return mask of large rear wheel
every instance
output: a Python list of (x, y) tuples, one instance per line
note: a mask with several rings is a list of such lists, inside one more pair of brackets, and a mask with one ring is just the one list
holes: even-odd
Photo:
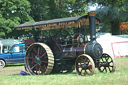
[(27, 51), (25, 59), (25, 67), (28, 72), (32, 75), (43, 75), (50, 74), (53, 68), (54, 64), (54, 58), (53, 54), (51, 50), (46, 44), (42, 43), (35, 43), (31, 45), (30, 46)]

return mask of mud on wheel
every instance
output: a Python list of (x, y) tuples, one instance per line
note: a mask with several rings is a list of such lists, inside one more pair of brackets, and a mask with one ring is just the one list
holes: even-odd
[(27, 48), (27, 52), (25, 58), (25, 67), (28, 72), (32, 75), (41, 75), (50, 74), (53, 68), (54, 64), (54, 58), (53, 54), (51, 50), (46, 44), (42, 43), (35, 43), (31, 45), (30, 45), (28, 49)]
[(75, 63), (76, 70), (78, 74), (79, 75), (83, 76), (88, 75), (93, 75), (94, 74), (95, 66), (93, 59), (88, 55), (84, 54), (83, 54), (81, 55), (77, 58), (77, 59)]
[(115, 71), (116, 65), (115, 67), (115, 62), (112, 56), (106, 53), (103, 53), (100, 60), (100, 63), (98, 69), (100, 72), (108, 73), (107, 72), (113, 73)]

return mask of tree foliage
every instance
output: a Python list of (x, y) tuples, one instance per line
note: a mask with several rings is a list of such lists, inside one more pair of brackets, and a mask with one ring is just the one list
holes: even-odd
[(99, 16), (102, 20), (104, 24), (104, 27), (112, 27), (110, 28), (113, 35), (115, 35), (120, 34), (120, 30), (119, 26), (120, 28), (120, 24), (123, 20), (124, 21), (128, 20), (128, 15), (127, 17), (128, 13), (128, 4), (127, 0), (88, 0), (88, 2), (93, 4), (96, 3), (99, 5), (99, 9), (97, 11)]
[[(88, 9), (87, 4), (84, 0), (27, 0), (30, 2), (31, 6), (31, 10), (30, 14), (36, 22), (37, 21), (50, 20), (50, 19), (63, 18), (73, 16), (83, 15), (87, 14)], [(52, 32), (47, 31), (47, 33), (42, 33), (45, 34), (49, 34)], [(55, 31), (56, 30), (52, 31), (55, 32)], [(71, 30), (70, 28), (69, 30)]]
[[(26, 0), (0, 0), (0, 37), (11, 37), (12, 35), (12, 28), (13, 28), (19, 24), (27, 22), (32, 20), (31, 16), (29, 16), (29, 13), (31, 9), (30, 8), (30, 3)], [(8, 35), (9, 34), (11, 35)]]
[(31, 10), (30, 14), (34, 19), (36, 21), (47, 20), (49, 19), (60, 18), (72, 16), (79, 15), (85, 15), (87, 12), (88, 11), (87, 4), (85, 1), (81, 0), (27, 0), (31, 3), (31, 7), (32, 11)]
[(39, 21), (52, 19), (56, 18), (60, 18), (73, 16), (84, 15), (87, 13), (88, 9), (86, 1), (82, 0), (0, 0), (0, 21), (1, 19), (0, 26), (0, 37), (8, 38), (9, 37), (20, 36), (18, 35), (28, 32), (26, 31), (21, 31), (17, 33), (15, 30), (13, 30), (11, 29), (18, 25), (24, 23), (34, 21)]

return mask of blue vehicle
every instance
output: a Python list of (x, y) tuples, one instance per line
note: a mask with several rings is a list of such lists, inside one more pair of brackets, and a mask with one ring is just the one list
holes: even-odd
[(5, 66), (6, 64), (10, 64), (19, 63), (24, 63), (25, 53), (26, 53), (25, 48), (25, 44), (16, 44), (12, 46), (10, 50), (6, 53), (2, 54), (0, 54), (0, 68), (6, 67)]

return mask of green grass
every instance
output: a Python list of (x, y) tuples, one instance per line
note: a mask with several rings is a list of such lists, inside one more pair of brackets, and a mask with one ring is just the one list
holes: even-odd
[(19, 74), (21, 70), (24, 70), (24, 66), (22, 65), (14, 65), (16, 66), (9, 65), (6, 67), (2, 69), (0, 69), (0, 85), (128, 85), (128, 57), (123, 57), (125, 58), (117, 58), (115, 59), (116, 63), (116, 70), (115, 72), (111, 74), (112, 73), (108, 73), (104, 74), (105, 73), (100, 73), (96, 68), (95, 73), (95, 74), (91, 76), (78, 76), (75, 71), (71, 73), (65, 74), (54, 74), (42, 76), (33, 76), (29, 75), (25, 76), (20, 76)]

